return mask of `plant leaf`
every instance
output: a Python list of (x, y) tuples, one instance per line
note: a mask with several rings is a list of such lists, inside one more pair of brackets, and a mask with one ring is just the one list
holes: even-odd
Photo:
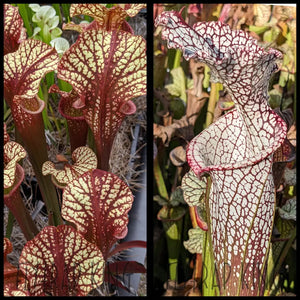
[(181, 187), (177, 187), (171, 194), (169, 202), (169, 206), (170, 205), (173, 207), (177, 206), (181, 204), (185, 204), (183, 194), (183, 189), (182, 191)]
[(70, 16), (72, 17), (78, 15), (87, 15), (94, 18), (97, 24), (97, 29), (114, 30), (119, 29), (120, 27), (124, 30), (124, 26), (122, 27), (125, 21), (125, 18), (128, 16), (133, 17), (143, 8), (147, 6), (144, 4), (126, 4), (124, 5), (120, 4), (107, 9), (104, 4), (88, 3), (82, 4), (72, 4), (70, 8)]
[(169, 94), (173, 95), (173, 96), (181, 98), (186, 103), (187, 100), (186, 91), (188, 87), (187, 88), (186, 76), (182, 68), (183, 67), (179, 67), (172, 69), (170, 72), (171, 75), (173, 80), (173, 83), (166, 85), (165, 86)]
[(189, 252), (193, 254), (196, 253), (202, 253), (203, 246), (203, 242), (204, 238), (203, 237), (205, 233), (203, 230), (197, 227), (195, 228), (193, 228), (188, 231), (189, 240), (183, 242), (184, 246)]
[(117, 253), (130, 248), (138, 247), (145, 248), (147, 247), (147, 243), (145, 241), (135, 240), (133, 241), (131, 241), (123, 242), (119, 244), (117, 244), (115, 248), (109, 253), (109, 257), (111, 257)]
[(203, 220), (206, 220), (206, 215), (205, 198), (207, 182), (207, 178), (202, 176), (200, 180), (191, 169), (189, 172), (185, 174), (182, 180), (181, 189), (182, 187), (185, 202), (191, 207), (195, 207), (195, 215), (196, 221), (199, 227), (203, 230), (207, 231), (208, 227), (206, 222)]
[(157, 218), (162, 221), (165, 222), (174, 222), (179, 220), (182, 219), (182, 218), (186, 212), (186, 208), (182, 206), (177, 206), (169, 208), (170, 207), (165, 206), (161, 208), (157, 215)]
[(59, 93), (61, 97), (59, 105), (59, 111), (63, 117), (68, 118), (72, 118), (81, 120), (85, 120), (84, 119), (81, 109), (79, 109), (75, 108), (73, 104), (81, 98), (79, 96), (74, 89), (69, 92), (63, 91), (59, 89), (59, 87), (55, 84), (53, 84), (49, 89), (48, 93)]
[(27, 278), (31, 295), (72, 296), (85, 296), (94, 288), (102, 284), (104, 273), (104, 261), (100, 250), (94, 245), (85, 240), (73, 227), (65, 225), (60, 225), (56, 227), (52, 226), (45, 227), (33, 240), (27, 242), (23, 249), (19, 260), (20, 268)]
[(11, 243), (9, 239), (4, 237), (3, 244), (3, 255), (5, 260), (7, 255), (7, 254), (11, 253), (13, 249), (12, 243)]
[[(32, 140), (35, 139), (42, 143), (42, 139), (44, 139), (44, 131), (39, 128), (43, 123), (42, 116), (42, 112), (45, 107), (45, 102), (41, 100), (38, 96), (30, 98), (22, 95), (16, 95), (13, 99), (13, 103), (11, 107), (11, 110), (14, 120), (19, 132), (21, 135), (27, 151), (29, 152), (29, 147), (32, 147), (31, 142), (28, 142), (28, 138)], [(30, 130), (31, 136), (29, 133)]]
[(202, 177), (201, 179), (198, 178), (193, 171), (194, 170), (191, 170), (187, 173), (186, 173), (182, 179), (181, 188), (183, 191), (184, 199), (186, 203), (190, 206), (200, 206), (204, 203), (205, 199), (205, 196), (207, 181), (206, 177)]
[(108, 263), (105, 269), (105, 274), (106, 272), (110, 274), (117, 275), (115, 276), (121, 275), (121, 276), (127, 273), (146, 273), (146, 269), (145, 268), (142, 264), (135, 261), (115, 261), (117, 262)]
[(18, 49), (20, 43), (26, 39), (26, 30), (23, 26), (23, 20), (20, 15), (17, 7), (15, 7), (9, 4), (5, 3), (4, 6), (4, 16), (3, 14), (4, 22), (4, 55), (14, 52)]
[(76, 31), (80, 33), (89, 29), (91, 25), (89, 24), (91, 23), (82, 22), (79, 24), (75, 24), (74, 22), (70, 22), (68, 23), (63, 23), (62, 28), (64, 30), (72, 30)]
[(26, 157), (26, 152), (23, 147), (19, 144), (15, 142), (11, 141), (6, 143), (3, 148), (4, 160), (5, 165), (4, 168), (4, 188), (6, 189), (11, 187), (15, 183), (17, 162)]
[(130, 4), (116, 4), (120, 7), (124, 9), (129, 17), (132, 17), (136, 15), (142, 9), (146, 7), (146, 4), (144, 3), (132, 3)]
[[(215, 258), (218, 266), (218, 275), (221, 281), (220, 294), (233, 295), (243, 295), (258, 294), (257, 285), (252, 284), (254, 277), (258, 283), (268, 250), (274, 211), (274, 185), (271, 172), (272, 155), (262, 160), (259, 152), (256, 156), (248, 157), (247, 152), (247, 136), (236, 110), (234, 110), (220, 118), (191, 141), (187, 151), (187, 159), (194, 172), (200, 174), (208, 171), (213, 179), (209, 200), (211, 223), (212, 240)], [(241, 275), (243, 269), (244, 288), (242, 290)], [(254, 264), (260, 266), (253, 269)], [(197, 151), (197, 157), (193, 156)], [(250, 288), (246, 287), (245, 281)], [(260, 249), (255, 251), (251, 249)]]
[(23, 290), (17, 289), (19, 290), (11, 290), (11, 289), (6, 287), (5, 285), (4, 287), (4, 296), (7, 297), (26, 296), (30, 296), (30, 293), (24, 288)]
[[(273, 49), (266, 50), (258, 45), (257, 41), (242, 30), (231, 30), (230, 26), (221, 22), (198, 22), (192, 27), (188, 26), (182, 18), (180, 13), (172, 11), (166, 11), (156, 18), (155, 25), (163, 25), (162, 38), (168, 40), (168, 47), (181, 49), (185, 59), (195, 58), (205, 63), (210, 67), (212, 77), (212, 82), (219, 82), (223, 84), (233, 100), (238, 111), (242, 117), (248, 128), (249, 147), (249, 151), (256, 153), (260, 152), (262, 148), (269, 148), (268, 145), (274, 143), (274, 147), (278, 148), (285, 137), (286, 133), (286, 127), (284, 123), (270, 108), (266, 100), (268, 94), (261, 91), (267, 90), (271, 74), (278, 69), (276, 60), (282, 58), (282, 54), (278, 51)], [(270, 124), (270, 131), (275, 133), (268, 138), (264, 135), (265, 131), (258, 130), (265, 124)], [(263, 122), (262, 118), (258, 118), (258, 112), (266, 116), (265, 119), (269, 122)], [(277, 143), (275, 143), (273, 136), (280, 136)], [(268, 153), (264, 153), (265, 157), (270, 154), (273, 149), (269, 149)]]
[(297, 182), (296, 174), (296, 172), (297, 174), (296, 169), (293, 169), (285, 168), (284, 173), (284, 177), (286, 184), (290, 185), (295, 186)]
[(42, 115), (42, 111), (45, 106), (45, 102), (40, 100), (37, 96), (39, 89), (41, 80), (44, 75), (56, 69), (59, 57), (55, 49), (48, 45), (38, 40), (29, 39), (22, 42), (16, 52), (4, 55), (4, 96), (6, 101), (10, 107), (15, 124), (19, 134), (23, 142), (33, 167), (35, 175), (38, 181), (42, 196), (48, 210), (53, 212), (53, 222), (57, 225), (63, 220), (61, 220), (55, 187), (52, 185), (50, 177), (46, 178), (42, 175), (41, 168), (42, 163), (48, 159), (47, 154), (47, 146), (45, 136), (44, 125)]
[(178, 146), (176, 147), (170, 151), (169, 156), (170, 159), (174, 166), (175, 165), (176, 167), (183, 166), (186, 162), (186, 149), (182, 146)]
[(13, 249), (12, 243), (11, 243), (9, 239), (5, 238), (4, 237), (3, 256), (3, 276), (4, 274), (3, 282), (4, 286), (3, 287), (4, 292), (4, 296), (15, 296), (19, 295), (24, 296), (29, 296), (29, 295), (28, 291), (23, 291), (19, 290), (20, 288), (23, 284), (25, 280), (24, 276), (17, 268), (10, 264), (7, 260), (7, 254), (11, 253)]
[(128, 216), (128, 212), (131, 208), (133, 200), (132, 193), (126, 184), (115, 175), (111, 173), (96, 169), (85, 173), (67, 185), (63, 192), (63, 200), (61, 212), (63, 217), (68, 221), (72, 222), (76, 225), (78, 232), (84, 236), (89, 241), (96, 244), (101, 251), (106, 259), (110, 250), (117, 240), (126, 236), (127, 232)]
[[(81, 100), (83, 114), (94, 135), (97, 149), (98, 167), (101, 169), (108, 169), (109, 156), (113, 141), (117, 131), (126, 113), (124, 104), (128, 102), (131, 98), (142, 95), (146, 92), (146, 55), (145, 50), (146, 44), (143, 38), (121, 31), (112, 31), (108, 32), (102, 31), (91, 30), (82, 33), (79, 37), (77, 41), (69, 50), (65, 52), (58, 66), (58, 77), (70, 83), (79, 95)], [(128, 113), (132, 113), (132, 109), (130, 105)]]
[(72, 159), (74, 163), (73, 165), (66, 163), (64, 165), (64, 170), (56, 169), (54, 164), (52, 162), (48, 161), (45, 162), (42, 167), (42, 171), (43, 175), (52, 174), (52, 179), (54, 184), (60, 188), (64, 188), (67, 184), (71, 182), (81, 175), (90, 170), (96, 169), (97, 165), (97, 157), (91, 149), (87, 147), (79, 147), (73, 151), (72, 155)]
[(87, 137), (88, 130), (88, 126), (84, 118), (83, 113), (81, 108), (74, 107), (76, 102), (80, 101), (80, 97), (73, 88), (70, 92), (61, 91), (58, 86), (54, 84), (49, 88), (49, 93), (55, 93), (53, 92), (59, 93), (61, 97), (59, 103), (58, 109), (61, 115), (67, 119), (68, 128), (70, 140), (71, 148), (72, 153), (76, 148), (81, 146), (85, 146)]
[(17, 51), (13, 53), (10, 53), (4, 56), (4, 96), (9, 105), (12, 106), (12, 102), (15, 95), (21, 95), (25, 98), (32, 98), (37, 95), (41, 79), (43, 78), (45, 74), (56, 69), (59, 57), (55, 49), (48, 45), (38, 40), (29, 39), (21, 43)]
[(292, 220), (296, 221), (296, 206), (297, 202), (296, 201), (296, 197), (294, 197), (292, 198), (287, 200), (287, 202), (280, 208), (279, 206), (278, 209), (279, 214), (283, 219), (288, 220)]
[(270, 5), (260, 4), (254, 4), (253, 7), (254, 12), (255, 16), (255, 25), (258, 26), (262, 26), (266, 24), (269, 20), (271, 15), (271, 11), (272, 9)]
[(157, 218), (162, 221), (164, 231), (166, 235), (168, 251), (169, 275), (171, 280), (176, 280), (178, 271), (178, 259), (180, 251), (180, 245), (182, 245), (181, 236), (182, 235), (183, 217), (186, 212), (186, 208), (182, 206), (178, 206), (169, 208), (165, 206), (162, 207), (157, 215)]
[(162, 13), (156, 20), (156, 25), (163, 25), (162, 37), (168, 40), (168, 46), (181, 49), (186, 59), (196, 58), (210, 66), (212, 82), (221, 82), (234, 102), (236, 108), (214, 122), (191, 141), (187, 149), (187, 160), (191, 168), (198, 177), (206, 173), (210, 174), (212, 181), (209, 199), (210, 229), (221, 295), (262, 295), (265, 269), (269, 248), (275, 205), (274, 183), (272, 173), (273, 153), (284, 141), (288, 125), (268, 106), (268, 85), (271, 74), (278, 69), (276, 60), (283, 57), (278, 50), (259, 48), (257, 41), (241, 30), (231, 31), (230, 26), (220, 22), (200, 22), (191, 27), (187, 25), (178, 12), (171, 11)]
[(153, 195), (153, 200), (157, 202), (159, 205), (163, 206), (168, 205), (169, 202), (170, 201), (163, 198), (159, 195), (155, 195), (154, 197)]
[(127, 287), (124, 283), (122, 279), (124, 278), (125, 274), (144, 273), (146, 273), (146, 269), (142, 264), (135, 261), (115, 261), (117, 262), (108, 263), (106, 266), (105, 270), (104, 281), (117, 287), (123, 288), (124, 289), (129, 292), (130, 292), (131, 286)]
[(7, 132), (6, 127), (6, 123), (3, 123), (4, 126), (3, 131), (3, 144), (5, 145), (10, 139), (10, 137), (8, 133)]

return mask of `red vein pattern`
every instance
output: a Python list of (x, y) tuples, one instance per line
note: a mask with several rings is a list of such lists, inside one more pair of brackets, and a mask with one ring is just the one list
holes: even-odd
[(187, 148), (187, 160), (191, 168), (199, 178), (205, 173), (210, 173), (212, 182), (209, 200), (211, 233), (218, 280), (221, 295), (257, 295), (262, 293), (264, 285), (264, 277), (275, 207), (275, 192), (272, 174), (273, 153), (284, 141), (287, 129), (286, 123), (268, 106), (268, 85), (271, 74), (277, 70), (276, 59), (281, 58), (281, 53), (273, 49), (266, 50), (258, 46), (257, 41), (242, 31), (232, 31), (229, 26), (220, 22), (199, 22), (191, 28), (186, 24), (178, 12), (165, 12), (158, 16), (155, 23), (163, 26), (162, 38), (167, 39), (169, 47), (182, 49), (185, 59), (196, 58), (210, 66), (213, 81), (221, 82), (233, 100), (236, 108), (223, 116), (193, 139)]
[(72, 29), (72, 27), (77, 28), (81, 31), (84, 30), (93, 28), (94, 29), (115, 30), (121, 29), (129, 32), (133, 34), (133, 30), (125, 20), (127, 16), (131, 17), (135, 16), (142, 8), (146, 7), (146, 4), (119, 4), (110, 8), (106, 8), (105, 5), (96, 3), (85, 3), (83, 4), (72, 4), (70, 10), (70, 16), (72, 17), (78, 15), (87, 15), (94, 18), (93, 22), (87, 26), (85, 24), (81, 29), (75, 24), (66, 24), (68, 29)]
[(66, 118), (68, 126), (68, 130), (70, 139), (71, 150), (72, 152), (77, 148), (81, 146), (85, 146), (87, 137), (88, 130), (88, 126), (84, 118), (81, 108), (74, 107), (75, 103), (81, 100), (79, 96), (74, 89), (69, 92), (61, 91), (57, 85), (53, 84), (49, 89), (49, 93), (55, 93), (53, 92), (59, 93), (61, 97), (60, 99), (58, 108), (61, 115)]
[(13, 248), (12, 244), (8, 238), (4, 238), (3, 241), (3, 291), (4, 296), (29, 296), (29, 292), (27, 291), (19, 290), (21, 289), (25, 279), (22, 273), (20, 273), (18, 269), (12, 265), (7, 261), (7, 254), (11, 253), (13, 249)]
[(145, 40), (141, 37), (132, 35), (126, 32), (120, 31), (111, 31), (107, 32), (94, 30), (90, 30), (82, 33), (75, 44), (65, 53), (60, 62), (58, 68), (58, 77), (70, 83), (79, 95), (81, 100), (81, 105), (84, 116), (94, 135), (97, 149), (98, 168), (108, 171), (108, 166), (109, 156), (114, 138), (118, 129), (126, 114), (133, 113), (132, 107), (127, 113), (124, 106), (131, 98), (146, 94), (146, 45)]
[(32, 240), (25, 245), (22, 251), (19, 261), (21, 271), (24, 273), (28, 282), (28, 288), (32, 296), (85, 296), (94, 288), (102, 284), (104, 273), (104, 261), (100, 250), (94, 245), (85, 240), (73, 227), (65, 225), (60, 225), (56, 227), (52, 226), (46, 227)]
[(4, 96), (9, 105), (11, 106), (14, 95), (21, 95), (27, 98), (32, 98), (36, 96), (38, 92), (40, 82), (45, 74), (56, 69), (59, 58), (55, 49), (48, 45), (40, 41), (32, 39), (28, 39), (21, 43), (17, 51), (8, 54), (4, 56)]
[(59, 169), (56, 169), (54, 164), (50, 161), (45, 162), (42, 167), (42, 171), (43, 175), (52, 174), (52, 180), (55, 185), (61, 188), (63, 188), (69, 183), (81, 175), (90, 170), (96, 169), (97, 165), (97, 160), (96, 156), (93, 151), (93, 150), (87, 147), (77, 147), (72, 153), (72, 159), (74, 163), (71, 165), (66, 162), (64, 166), (63, 170)]
[(22, 42), (19, 46), (18, 50), (12, 53), (8, 53), (4, 57), (4, 97), (11, 109), (12, 115), (17, 129), (21, 137), (37, 178), (43, 199), (46, 203), (47, 209), (53, 212), (53, 216), (54, 224), (59, 224), (61, 220), (55, 188), (51, 183), (51, 179), (43, 176), (41, 170), (41, 165), (48, 159), (47, 148), (42, 112), (45, 106), (45, 102), (40, 100), (37, 96), (42, 78), (49, 72), (56, 70), (59, 59), (59, 57), (55, 49), (48, 45), (38, 40), (29, 39)]
[(183, 191), (184, 201), (191, 207), (195, 207), (195, 215), (197, 224), (202, 230), (207, 231), (208, 227), (206, 221), (205, 223), (206, 218), (205, 203), (205, 197), (207, 185), (207, 181), (206, 177), (198, 178), (192, 170), (191, 170), (182, 177), (181, 187)]
[(242, 290), (244, 295), (257, 294), (261, 283), (261, 274), (266, 260), (273, 219), (275, 199), (273, 179), (271, 172), (272, 168), (272, 155), (262, 160), (257, 160), (253, 157), (247, 160), (245, 145), (247, 139), (246, 130), (236, 110), (233, 110), (221, 118), (192, 140), (187, 151), (188, 160), (192, 169), (200, 176), (205, 172), (209, 172), (212, 179), (209, 204), (211, 218), (212, 238), (216, 262), (218, 266), (219, 278), (225, 280), (230, 279), (226, 283), (220, 282), (223, 287), (224, 293), (237, 294)]
[(96, 169), (92, 171), (87, 172), (70, 183), (65, 188), (63, 194), (63, 201), (61, 211), (63, 218), (75, 224), (79, 233), (80, 233), (89, 241), (96, 244), (102, 252), (105, 259), (107, 258), (109, 251), (118, 239), (124, 238), (127, 234), (128, 212), (131, 208), (133, 200), (133, 196), (127, 185), (115, 175), (111, 173)]
[(10, 137), (8, 133), (7, 132), (6, 127), (6, 123), (3, 123), (4, 126), (3, 131), (3, 144), (5, 145), (10, 139)]
[[(247, 127), (249, 143), (247, 149), (252, 155), (256, 154), (265, 148), (265, 144), (273, 144), (279, 135), (281, 140), (286, 135), (285, 131), (286, 124), (272, 111), (267, 102), (268, 96), (267, 92), (268, 90), (269, 79), (272, 73), (277, 70), (277, 64), (274, 62), (283, 55), (278, 51), (270, 48), (267, 52), (264, 48), (258, 46), (257, 41), (245, 32), (241, 30), (232, 31), (228, 25), (220, 22), (201, 22), (194, 24), (193, 28), (187, 25), (178, 12), (170, 11), (172, 12), (165, 12), (156, 19), (156, 25), (163, 25), (162, 38), (168, 40), (168, 46), (171, 48), (178, 48), (183, 51), (183, 55), (186, 59), (195, 58), (207, 64), (211, 68), (212, 81), (221, 82), (227, 90)], [(277, 129), (270, 132), (267, 130), (260, 131), (259, 129), (263, 127), (266, 122)]]
[(4, 12), (3, 10), (4, 16), (3, 15), (4, 23), (4, 44), (3, 42), (4, 50), (4, 55), (9, 54), (7, 53), (15, 52), (18, 48), (20, 43), (26, 39), (26, 30), (23, 26), (23, 20), (20, 15), (17, 7), (5, 3), (4, 6)]
[(15, 142), (11, 141), (13, 142), (8, 142), (4, 145), (3, 149), (4, 165), (3, 177), (4, 181), (4, 189), (9, 188), (15, 183), (16, 175), (17, 162), (26, 157), (26, 152), (23, 147), (19, 144)]

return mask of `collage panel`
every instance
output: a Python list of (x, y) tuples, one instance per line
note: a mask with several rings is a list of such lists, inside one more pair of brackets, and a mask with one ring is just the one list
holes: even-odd
[(154, 175), (153, 192), (153, 283), (155, 296), (271, 296), (296, 295), (296, 154), (296, 84), (296, 4), (224, 4), (156, 3), (153, 8), (153, 126), (154, 150), (153, 169)]
[(147, 242), (146, 187), (147, 119), (147, 65), (146, 46), (147, 24), (147, 3), (115, 4), (85, 3), (79, 4), (31, 4), (27, 3), (15, 4), (3, 3), (4, 47), (3, 83), (4, 88), (3, 115), (4, 127), (3, 168), (4, 190), (3, 223), (4, 243), (3, 290), (4, 296), (141, 296), (147, 295), (146, 258)]
[(125, 296), (143, 297), (228, 296), (296, 296), (296, 4), (277, 4), (197, 3), (154, 3), (104, 4), (96, 3), (20, 4), (4, 3), (3, 8), (3, 237), (3, 296)]

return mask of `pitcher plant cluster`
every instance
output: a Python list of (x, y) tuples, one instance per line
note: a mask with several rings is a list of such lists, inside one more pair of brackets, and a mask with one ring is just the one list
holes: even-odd
[[(296, 235), (295, 123), (296, 109), (296, 16), (294, 10), (275, 5), (247, 4), (154, 4), (153, 9), (153, 97), (153, 171), (154, 175), (153, 198), (154, 213), (153, 260), (154, 293), (163, 292), (165, 296), (248, 296), (283, 295), (295, 289), (295, 267), (293, 263)], [(134, 197), (128, 185), (112, 171), (112, 148), (125, 116), (135, 114), (138, 97), (146, 94), (146, 40), (135, 32), (127, 21), (145, 8), (146, 4), (88, 4), (4, 4), (4, 143), (3, 148), (4, 170), (4, 204), (9, 210), (4, 247), (4, 296), (65, 296), (112, 295), (116, 287), (131, 291), (122, 279), (123, 274), (146, 273), (145, 266), (133, 260), (124, 261), (117, 256), (124, 250), (135, 247), (146, 247), (146, 242), (139, 240), (121, 242), (128, 234), (128, 214), (134, 204)], [(41, 227), (30, 212), (24, 198), (23, 187), (27, 177), (24, 158), (30, 161), (46, 213), (46, 225)], [(7, 261), (7, 255), (12, 252), (11, 229), (15, 220), (27, 241), (20, 255), (17, 268)], [(67, 142), (54, 160), (49, 151), (49, 133), (55, 128), (67, 132)]]
[[(4, 237), (4, 292), (6, 296), (20, 295), (33, 296), (84, 296), (107, 283), (127, 289), (117, 275), (125, 273), (145, 273), (145, 267), (135, 261), (114, 261), (113, 256), (123, 250), (132, 247), (146, 247), (146, 241), (118, 242), (127, 235), (128, 213), (133, 204), (134, 197), (128, 185), (110, 171), (109, 160), (113, 142), (125, 116), (135, 113), (136, 108), (132, 98), (146, 94), (146, 42), (141, 36), (137, 36), (126, 20), (139, 12), (146, 4), (121, 4), (117, 5), (93, 4), (71, 4), (68, 13), (68, 23), (64, 24), (62, 30), (77, 31), (77, 39), (70, 47), (60, 36), (62, 31), (58, 26), (58, 17), (54, 8), (50, 6), (29, 5), (34, 12), (32, 20), (36, 25), (32, 33), (25, 30), (24, 5), (15, 6), (4, 3), (4, 99), (13, 119), (15, 141), (11, 141), (4, 122), (4, 202), (18, 223), (27, 240), (19, 259), (19, 270), (6, 261), (6, 255), (12, 251), (12, 245), (8, 238)], [(58, 109), (62, 117), (66, 119), (72, 157), (72, 161), (65, 158), (63, 154), (57, 155), (55, 162), (48, 160), (48, 150), (44, 126), (50, 125), (48, 114), (48, 102), (50, 93), (59, 99)], [(22, 161), (28, 154), (47, 212), (48, 225), (41, 229), (36, 225), (23, 201), (20, 189), (24, 176)], [(78, 15), (87, 16), (91, 22), (73, 23), (69, 19)], [(52, 84), (48, 89), (44, 77), (52, 79)], [(60, 203), (58, 194), (62, 195)]]

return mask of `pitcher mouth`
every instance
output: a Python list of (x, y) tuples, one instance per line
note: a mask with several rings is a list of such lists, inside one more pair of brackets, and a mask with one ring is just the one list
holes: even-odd
[[(272, 128), (276, 134), (278, 138), (275, 138), (273, 144), (266, 145), (264, 149), (251, 155), (247, 148), (247, 144), (249, 141), (246, 136), (246, 128), (236, 109), (234, 109), (223, 116), (204, 130), (189, 143), (187, 150), (187, 161), (197, 176), (201, 176), (212, 171), (221, 171), (244, 168), (258, 163), (274, 153), (277, 148), (283, 143), (285, 138), (287, 129), (285, 124), (282, 120), (276, 113), (272, 112), (275, 115), (277, 128)], [(224, 141), (227, 142), (226, 149), (224, 145)], [(223, 130), (219, 130), (221, 126)], [(214, 145), (214, 148), (212, 145), (212, 140)], [(224, 138), (225, 134), (227, 138)]]
[(37, 95), (34, 97), (28, 97), (20, 95), (15, 95), (13, 100), (16, 104), (20, 106), (25, 113), (30, 113), (28, 114), (36, 115), (41, 113), (45, 107), (45, 102), (38, 97)]

